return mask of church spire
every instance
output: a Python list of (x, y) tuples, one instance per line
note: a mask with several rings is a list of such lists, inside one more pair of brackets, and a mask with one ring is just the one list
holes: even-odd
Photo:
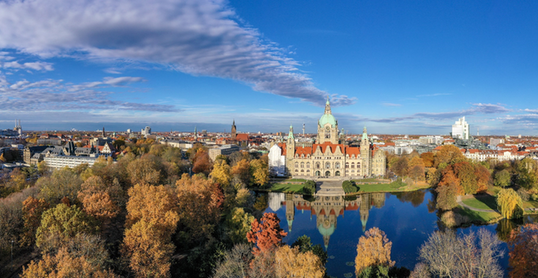
[(291, 124), (290, 127), (288, 137), (288, 139), (294, 139), (293, 128)]
[(363, 130), (362, 140), (367, 140), (368, 139), (367, 134), (367, 130), (365, 126)]
[(330, 105), (329, 96), (327, 96), (327, 99), (325, 109), (324, 114), (332, 114)]

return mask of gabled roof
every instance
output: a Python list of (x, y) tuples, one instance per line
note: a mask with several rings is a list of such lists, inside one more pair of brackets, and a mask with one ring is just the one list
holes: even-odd
[(247, 134), (237, 134), (236, 136), (236, 140), (239, 141), (248, 141), (249, 139), (249, 135)]

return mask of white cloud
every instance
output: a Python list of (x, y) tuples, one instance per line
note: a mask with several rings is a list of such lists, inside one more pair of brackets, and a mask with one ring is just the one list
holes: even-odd
[(7, 62), (3, 63), (3, 68), (6, 69), (11, 69), (9, 68), (16, 69), (30, 69), (38, 71), (52, 71), (53, 67), (51, 63), (43, 62), (32, 62), (22, 63), (22, 64), (17, 61), (13, 61), (11, 62)]
[(122, 86), (133, 82), (144, 81), (139, 77), (128, 77), (106, 78), (102, 81), (93, 82), (82, 84), (66, 84), (61, 80), (45, 80), (34, 82), (30, 82), (26, 80), (22, 80), (12, 84), (5, 79), (5, 77), (0, 76), (0, 103), (2, 103), (2, 109), (6, 111), (26, 111), (26, 113), (36, 114), (36, 112), (55, 111), (93, 110), (98, 111), (106, 110), (135, 111), (174, 112), (181, 111), (172, 105), (151, 104), (112, 100), (108, 97), (113, 93), (108, 92), (92, 90), (92, 87), (100, 86), (101, 89), (112, 86)]
[[(186, 73), (232, 79), (249, 84), (256, 90), (299, 99), (320, 105), (324, 104), (327, 93), (315, 87), (309, 77), (298, 69), (300, 63), (287, 56), (288, 51), (275, 46), (275, 43), (265, 40), (258, 30), (241, 26), (239, 16), (221, 0), (186, 0), (182, 1), (166, 0), (155, 1), (135, 0), (101, 0), (97, 1), (77, 0), (37, 0), (29, 1), (16, 0), (0, 3), (0, 48), (12, 48), (20, 51), (45, 57), (62, 56), (73, 56), (98, 59), (127, 61), (132, 60), (161, 64)], [(355, 102), (355, 98), (340, 95), (331, 97), (334, 105), (348, 105)]]

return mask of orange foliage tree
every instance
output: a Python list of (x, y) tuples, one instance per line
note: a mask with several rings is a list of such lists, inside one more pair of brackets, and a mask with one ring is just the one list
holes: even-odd
[(249, 160), (243, 159), (239, 161), (238, 161), (235, 166), (231, 169), (233, 175), (240, 180), (243, 184), (247, 185), (249, 184), (250, 176), (250, 165), (248, 161)]
[(81, 186), (81, 190), (78, 194), (78, 197), (82, 204), (85, 212), (95, 217), (103, 222), (116, 216), (119, 212), (119, 208), (115, 202), (112, 199), (108, 191), (110, 187), (106, 186), (100, 177), (96, 176), (90, 176)]
[(391, 267), (396, 263), (390, 260), (392, 243), (389, 241), (384, 232), (376, 227), (374, 227), (365, 232), (365, 233), (359, 240), (357, 247), (357, 256), (355, 260), (356, 275), (358, 277), (361, 272), (368, 267), (381, 265)]
[(538, 224), (528, 224), (520, 228), (519, 231), (512, 231), (511, 235), (508, 241), (509, 253), (509, 263), (512, 268), (510, 273), (510, 277), (515, 278), (534, 278), (538, 277)]
[(203, 240), (209, 236), (213, 231), (214, 227), (220, 219), (221, 209), (224, 197), (221, 189), (211, 181), (197, 175), (190, 177), (186, 174), (183, 174), (181, 179), (176, 182), (178, 203), (178, 210), (180, 218), (180, 225), (187, 230), (189, 239)]
[(211, 164), (210, 159), (208, 153), (205, 149), (201, 148), (199, 148), (194, 156), (193, 165), (192, 171), (195, 173), (203, 173), (207, 175), (210, 173), (211, 168)]
[(247, 237), (248, 241), (255, 244), (255, 247), (253, 248), (253, 252), (256, 256), (262, 252), (269, 251), (280, 245), (282, 242), (282, 238), (288, 234), (281, 229), (279, 224), (280, 220), (275, 213), (264, 213), (264, 214), (260, 221), (254, 220), (251, 225), (251, 230), (247, 233)]
[(475, 177), (475, 173), (474, 166), (470, 163), (466, 161), (456, 162), (453, 166), (454, 171), (460, 181), (460, 185), (461, 185), (463, 189), (465, 194), (475, 194), (478, 190), (478, 185)]
[(303, 277), (322, 278), (325, 274), (325, 268), (322, 264), (320, 258), (310, 251), (304, 253), (300, 252), (299, 247), (291, 248), (287, 245), (284, 245), (276, 250), (275, 257), (276, 277)]
[(434, 167), (438, 168), (439, 165), (443, 163), (446, 164), (453, 164), (465, 160), (465, 157), (459, 148), (453, 145), (443, 145), (440, 149), (435, 155), (434, 162)]
[(24, 226), (24, 232), (21, 239), (24, 246), (32, 246), (35, 242), (35, 235), (37, 230), (41, 223), (41, 219), (43, 212), (49, 208), (49, 204), (45, 200), (41, 199), (37, 199), (33, 197), (29, 196), (23, 203), (23, 209), (22, 207)]
[(420, 156), (422, 159), (425, 167), (429, 168), (434, 166), (434, 154), (430, 152), (424, 152), (426, 153), (422, 153)]
[(478, 164), (475, 167), (474, 175), (475, 175), (478, 188), (477, 192), (483, 192), (487, 191), (488, 187), (488, 186), (491, 182), (491, 174), (487, 168), (484, 165)]

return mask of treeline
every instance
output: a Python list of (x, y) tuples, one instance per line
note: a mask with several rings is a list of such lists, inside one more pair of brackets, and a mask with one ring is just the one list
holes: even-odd
[(40, 254), (24, 267), (22, 277), (58, 276), (63, 277), (112, 277), (116, 275), (128, 277), (210, 277), (226, 251), (236, 244), (247, 243), (246, 235), (253, 221), (260, 218), (267, 207), (267, 197), (256, 197), (249, 191), (248, 187), (264, 185), (268, 182), (267, 158), (243, 152), (234, 153), (227, 157), (221, 156), (212, 164), (205, 148), (198, 144), (185, 155), (178, 149), (159, 144), (139, 140), (139, 142), (122, 145), (127, 152), (115, 162), (110, 159), (99, 158), (93, 166), (82, 165), (73, 169), (48, 170), (46, 164), (14, 171), (2, 178), (0, 190), (5, 198), (0, 200), (0, 247), (2, 271), (6, 272), (12, 267), (9, 260), (12, 243), (15, 257), (27, 255), (36, 250)]

